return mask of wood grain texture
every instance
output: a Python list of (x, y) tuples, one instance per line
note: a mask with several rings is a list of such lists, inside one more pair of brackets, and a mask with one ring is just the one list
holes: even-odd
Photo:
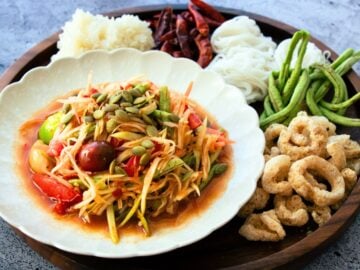
[[(303, 265), (309, 259), (324, 249), (328, 244), (337, 239), (352, 221), (360, 207), (360, 183), (358, 183), (347, 200), (343, 205), (324, 226), (307, 235), (306, 229), (290, 229), (286, 239), (278, 243), (259, 243), (249, 242), (240, 237), (237, 233), (241, 220), (236, 217), (222, 228), (216, 231), (206, 238), (189, 246), (172, 251), (162, 255), (125, 259), (105, 259), (71, 254), (40, 243), (17, 231), (33, 249), (57, 266), (63, 269), (110, 269), (116, 266), (123, 269), (147, 269), (151, 268), (162, 269), (178, 269), (191, 268), (211, 269), (218, 268), (241, 269), (288, 268), (290, 264), (296, 266)], [(0, 89), (12, 82), (18, 81), (27, 71), (34, 67), (47, 64), (50, 58), (56, 51), (56, 44), (58, 37), (58, 32), (51, 36), (30, 50), (10, 67), (0, 79)], [(273, 37), (276, 42), (290, 37), (297, 29), (283, 23), (261, 16), (236, 10), (218, 8), (228, 17), (235, 15), (247, 15), (256, 20), (264, 34)], [(138, 13), (142, 18), (146, 18), (162, 9), (163, 5), (119, 10), (106, 14), (112, 16), (118, 16), (124, 13)], [(352, 94), (360, 90), (360, 78), (352, 71), (346, 78), (348, 88)], [(352, 133), (353, 138), (360, 139), (360, 129), (345, 129), (339, 129), (340, 132)], [(336, 54), (319, 41), (312, 39), (322, 50), (330, 50), (334, 59)], [(353, 107), (349, 113), (353, 116), (360, 115), (360, 108)], [(184, 5), (174, 6), (175, 9), (183, 9)], [(170, 261), (176, 263), (166, 264)]]

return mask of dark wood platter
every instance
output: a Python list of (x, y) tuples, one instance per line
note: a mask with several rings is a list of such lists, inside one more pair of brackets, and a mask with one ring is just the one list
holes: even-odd
[[(247, 241), (238, 235), (238, 230), (242, 221), (237, 217), (233, 218), (230, 222), (204, 239), (191, 245), (163, 254), (153, 256), (124, 259), (108, 259), (72, 254), (41, 243), (32, 239), (15, 229), (32, 248), (55, 265), (63, 269), (108, 269), (116, 267), (123, 269), (206, 269), (222, 268), (237, 269), (255, 269), (288, 268), (290, 264), (294, 266), (302, 266), (332, 242), (337, 239), (353, 220), (360, 207), (360, 180), (346, 201), (325, 225), (308, 235), (305, 230), (297, 229), (289, 230), (286, 239), (277, 243), (260, 243)], [(0, 78), (0, 89), (11, 83), (19, 80), (26, 72), (35, 67), (48, 64), (51, 56), (57, 52), (56, 45), (59, 33), (55, 33), (28, 51), (11, 66)], [(270, 36), (277, 42), (290, 37), (297, 29), (283, 23), (258, 15), (232, 9), (219, 8), (218, 9), (228, 18), (238, 15), (246, 15), (256, 20), (265, 36)], [(126, 13), (138, 14), (142, 19), (149, 18), (166, 6), (164, 5), (158, 5), (124, 9), (108, 13), (105, 15), (116, 17)], [(345, 81), (351, 95), (360, 90), (360, 78), (352, 71), (346, 76)], [(360, 140), (360, 128), (339, 128), (338, 133), (351, 133), (352, 139)], [(312, 41), (322, 50), (327, 50), (331, 52), (332, 58), (337, 58), (336, 53), (319, 41), (312, 37)], [(348, 113), (351, 117), (360, 117), (360, 108), (353, 106)], [(174, 10), (180, 10), (185, 9), (185, 5), (173, 5)]]

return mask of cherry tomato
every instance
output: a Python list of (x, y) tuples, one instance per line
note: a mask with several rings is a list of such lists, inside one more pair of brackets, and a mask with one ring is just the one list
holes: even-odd
[(80, 151), (78, 158), (78, 161), (81, 168), (87, 171), (93, 171), (91, 172), (106, 170), (110, 164), (113, 159), (115, 158), (116, 154), (115, 150), (112, 145), (104, 141), (95, 141), (84, 145)]

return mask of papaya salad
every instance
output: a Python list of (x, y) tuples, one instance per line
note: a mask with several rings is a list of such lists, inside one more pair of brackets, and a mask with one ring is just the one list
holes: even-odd
[[(62, 215), (76, 214), (86, 223), (91, 223), (92, 217), (101, 216), (106, 220), (111, 239), (115, 243), (119, 241), (119, 229), (130, 222), (136, 224), (147, 236), (151, 236), (151, 220), (164, 215), (174, 215), (178, 213), (181, 205), (201, 195), (203, 190), (212, 180), (226, 171), (229, 165), (230, 159), (225, 150), (230, 148), (231, 143), (226, 132), (193, 101), (189, 99), (192, 85), (191, 82), (184, 95), (169, 91), (166, 86), (160, 87), (149, 81), (135, 79), (125, 82), (102, 83), (95, 86), (89, 83), (87, 87), (73, 91), (66, 96), (56, 100), (57, 108), (49, 110), (36, 129), (37, 138), (28, 151), (28, 166), (33, 183), (50, 201), (55, 213)], [(28, 124), (35, 119), (31, 119), (21, 127), (20, 132), (27, 132)]]

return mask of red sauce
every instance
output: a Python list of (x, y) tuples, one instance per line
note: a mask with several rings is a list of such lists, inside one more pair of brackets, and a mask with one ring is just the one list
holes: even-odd
[[(66, 226), (77, 226), (81, 229), (93, 232), (95, 231), (108, 235), (106, 216), (91, 216), (91, 223), (85, 223), (75, 214), (70, 214), (62, 216), (51, 211), (54, 205), (49, 199), (36, 188), (32, 181), (32, 172), (29, 166), (28, 159), (30, 149), (32, 145), (37, 139), (38, 129), (47, 116), (55, 112), (61, 107), (55, 100), (45, 108), (35, 113), (33, 117), (22, 125), (19, 130), (18, 138), (15, 153), (18, 160), (16, 170), (18, 174), (23, 181), (23, 186), (26, 192), (37, 204), (41, 208), (52, 213), (52, 217), (66, 223)], [(195, 196), (184, 204), (180, 206), (177, 214), (173, 215), (164, 214), (155, 219), (150, 219), (149, 224), (152, 232), (158, 231), (162, 228), (175, 228), (178, 226), (186, 224), (192, 217), (200, 215), (202, 211), (210, 206), (224, 191), (233, 171), (232, 164), (232, 150), (230, 146), (226, 146), (223, 153), (218, 159), (222, 162), (226, 162), (229, 166), (228, 170), (222, 175), (213, 179), (209, 185), (202, 191), (200, 197)], [(120, 236), (124, 234), (135, 234), (145, 237), (141, 228), (134, 222), (129, 222), (128, 225), (121, 228), (119, 232)], [(202, 116), (207, 115), (209, 119), (214, 119), (202, 110), (198, 112)]]

